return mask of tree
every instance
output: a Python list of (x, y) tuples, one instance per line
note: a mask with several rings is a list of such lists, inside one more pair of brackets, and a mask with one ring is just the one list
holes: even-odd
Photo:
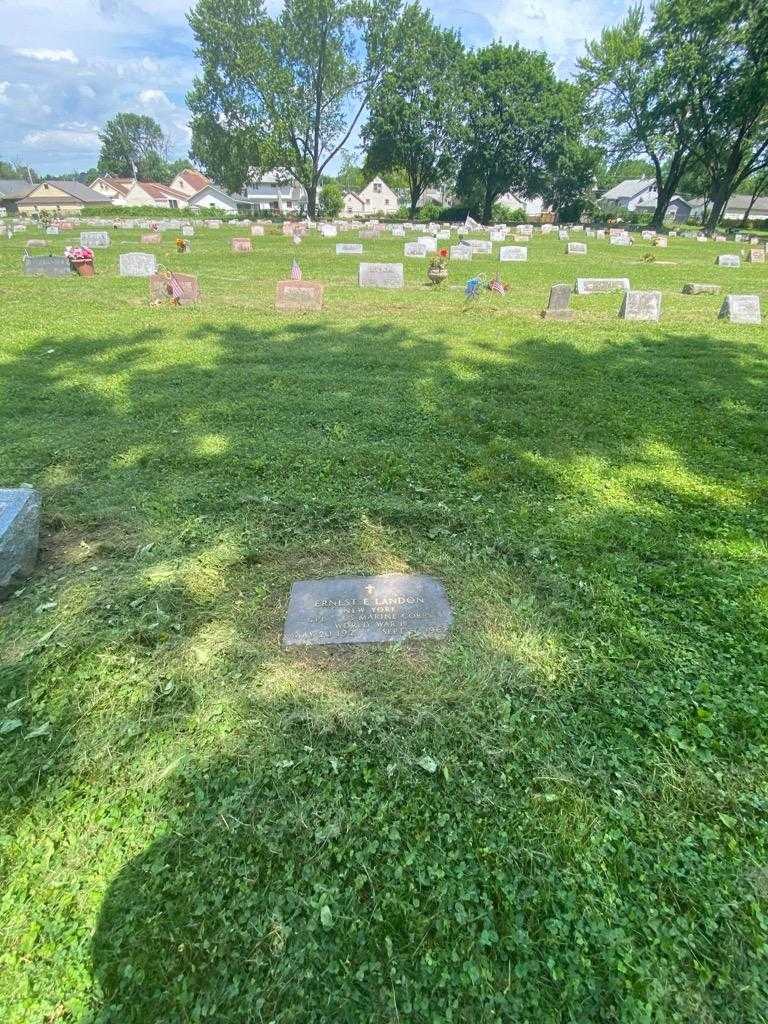
[(282, 169), (306, 188), (309, 217), (316, 216), (319, 183), (328, 164), (346, 145), (390, 62), (393, 27), (396, 23), (401, 0), (286, 0), (277, 17), (267, 16), (263, 0), (199, 0), (188, 16), (195, 36), (202, 72), (187, 99), (192, 113), (192, 152), (208, 172), (235, 189), (242, 189), (255, 169)]
[(461, 84), (464, 60), (464, 47), (455, 32), (436, 28), (430, 14), (415, 4), (405, 10), (399, 25), (399, 42), (396, 48), (397, 56), (386, 73), (371, 105), (369, 118), (362, 134), (368, 148), (366, 171), (374, 173), (399, 172), (404, 175), (410, 198), (410, 218), (415, 218), (418, 202), (427, 187), (438, 184), (454, 171), (458, 156), (457, 145), (462, 107)]
[(548, 178), (555, 173), (554, 163), (579, 136), (582, 128), (582, 116), (574, 119), (573, 88), (557, 80), (551, 63), (545, 54), (524, 49), (517, 44), (511, 46), (495, 43), (468, 56), (466, 63), (464, 104), (465, 124), (463, 150), (457, 183), (459, 193), (486, 223), (491, 219), (493, 205), (501, 194), (512, 190), (528, 197), (538, 195)]
[(768, 6), (755, 0), (709, 0), (705, 5), (698, 0), (659, 0), (655, 10), (655, 34), (674, 63), (675, 72), (684, 80), (693, 104), (693, 118), (698, 128), (695, 154), (708, 179), (709, 212), (706, 226), (715, 228), (730, 197), (749, 177), (768, 167)]
[(753, 208), (758, 198), (768, 194), (768, 168), (767, 168), (754, 175), (742, 184), (747, 190), (750, 200), (745, 210), (742, 220), (742, 226), (745, 226), (749, 220)]
[(344, 204), (342, 189), (337, 182), (332, 180), (324, 185), (320, 194), (319, 203), (319, 211), (322, 216), (329, 220), (335, 219), (340, 213)]
[(346, 152), (342, 153), (343, 158), (341, 167), (335, 179), (342, 191), (346, 191), (359, 192), (365, 185), (366, 181), (363, 169), (355, 165), (350, 154)]
[(108, 120), (99, 134), (101, 149), (98, 162), (99, 174), (111, 174), (123, 177), (150, 177), (146, 170), (156, 170), (158, 161), (165, 161), (168, 145), (166, 138), (160, 125), (152, 117), (131, 113), (120, 113)]
[(642, 7), (631, 8), (624, 21), (617, 26), (603, 30), (599, 40), (590, 42), (580, 63), (582, 84), (589, 90), (594, 114), (605, 125), (605, 139), (614, 159), (624, 159), (645, 152), (652, 162), (656, 181), (657, 205), (651, 224), (660, 229), (669, 204), (687, 167), (693, 158), (698, 141), (699, 125), (695, 118), (688, 80), (683, 71), (680, 51), (675, 49), (667, 35), (645, 31)]
[(640, 158), (618, 159), (609, 164), (603, 164), (596, 169), (596, 183), (601, 193), (607, 191), (626, 180), (653, 178), (655, 174), (654, 166), (650, 161)]

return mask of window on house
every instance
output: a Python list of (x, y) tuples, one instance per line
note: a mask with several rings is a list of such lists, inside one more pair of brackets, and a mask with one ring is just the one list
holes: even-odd
[(379, 194), (382, 192), (382, 187), (381, 183), (375, 182), (373, 184), (373, 192)]
[(176, 200), (170, 199), (169, 204), (170, 208), (174, 208), (174, 209), (178, 207), (178, 203)]
[(384, 204), (385, 206), (389, 205), (389, 201), (390, 202), (388, 198), (385, 198), (384, 200)]

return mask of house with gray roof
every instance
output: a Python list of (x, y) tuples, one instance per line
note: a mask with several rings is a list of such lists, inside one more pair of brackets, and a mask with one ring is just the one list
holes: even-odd
[(13, 179), (0, 179), (0, 205), (6, 212), (17, 213), (17, 204), (18, 200), (26, 196), (34, 186), (30, 183), (26, 181)]

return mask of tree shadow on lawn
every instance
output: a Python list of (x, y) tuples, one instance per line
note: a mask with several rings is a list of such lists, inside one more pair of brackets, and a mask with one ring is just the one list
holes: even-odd
[[(41, 368), (24, 387), (25, 404), (45, 395), (41, 431), (61, 425), (72, 477), (46, 487), (46, 504), (89, 529), (111, 514), (145, 545), (140, 574), (107, 571), (78, 608), (82, 645), (19, 657), (24, 688), (89, 665), (106, 644), (135, 658), (153, 604), (171, 609), (167, 629), (153, 633), (137, 748), (153, 734), (189, 730), (190, 763), (167, 788), (168, 834), (124, 867), (106, 896), (94, 943), (94, 969), (104, 992), (95, 1020), (357, 1020), (493, 1019), (491, 1014), (537, 1015), (537, 1019), (641, 1020), (642, 1006), (721, 1020), (755, 1020), (760, 985), (749, 980), (760, 934), (750, 923), (744, 870), (758, 846), (749, 789), (766, 696), (755, 677), (766, 657), (752, 637), (765, 614), (751, 600), (764, 564), (754, 538), (765, 481), (757, 456), (765, 439), (765, 352), (762, 346), (649, 333), (592, 348), (537, 338), (451, 350), (451, 339), (372, 324), (345, 331), (307, 320), (260, 331), (240, 325), (198, 325), (186, 334), (205, 358), (145, 367), (148, 337), (70, 340), (52, 363), (41, 360), (50, 338), (35, 347)], [(444, 580), (457, 612), (457, 630), (446, 647), (280, 655), (279, 630), (291, 579), (392, 569), (434, 572)], [(77, 737), (56, 756), (23, 752), (30, 799), (69, 770), (84, 728), (64, 699), (52, 733)], [(219, 685), (238, 708), (224, 720), (229, 731), (194, 758), (195, 716)], [(150, 700), (166, 676), (180, 687), (170, 714), (157, 714)], [(719, 808), (741, 828), (741, 853), (707, 819)], [(213, 630), (222, 633), (211, 669), (189, 657)], [(31, 413), (11, 422), (10, 445), (26, 450)], [(122, 609), (113, 636), (102, 622), (107, 596)], [(145, 509), (125, 517), (125, 498), (143, 488)], [(135, 692), (113, 718), (136, 719)], [(441, 766), (434, 776), (416, 764), (426, 752)], [(110, 453), (106, 468), (90, 461), (103, 445)], [(736, 777), (730, 788), (710, 776), (724, 770)], [(2, 374), (29, 378), (29, 361)], [(189, 568), (199, 561), (211, 575), (206, 584)]]

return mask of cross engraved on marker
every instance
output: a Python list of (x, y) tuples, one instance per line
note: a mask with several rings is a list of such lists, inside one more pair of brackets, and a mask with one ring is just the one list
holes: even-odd
[(364, 588), (365, 590), (369, 595), (374, 593), (375, 588), (374, 587), (369, 585)]

